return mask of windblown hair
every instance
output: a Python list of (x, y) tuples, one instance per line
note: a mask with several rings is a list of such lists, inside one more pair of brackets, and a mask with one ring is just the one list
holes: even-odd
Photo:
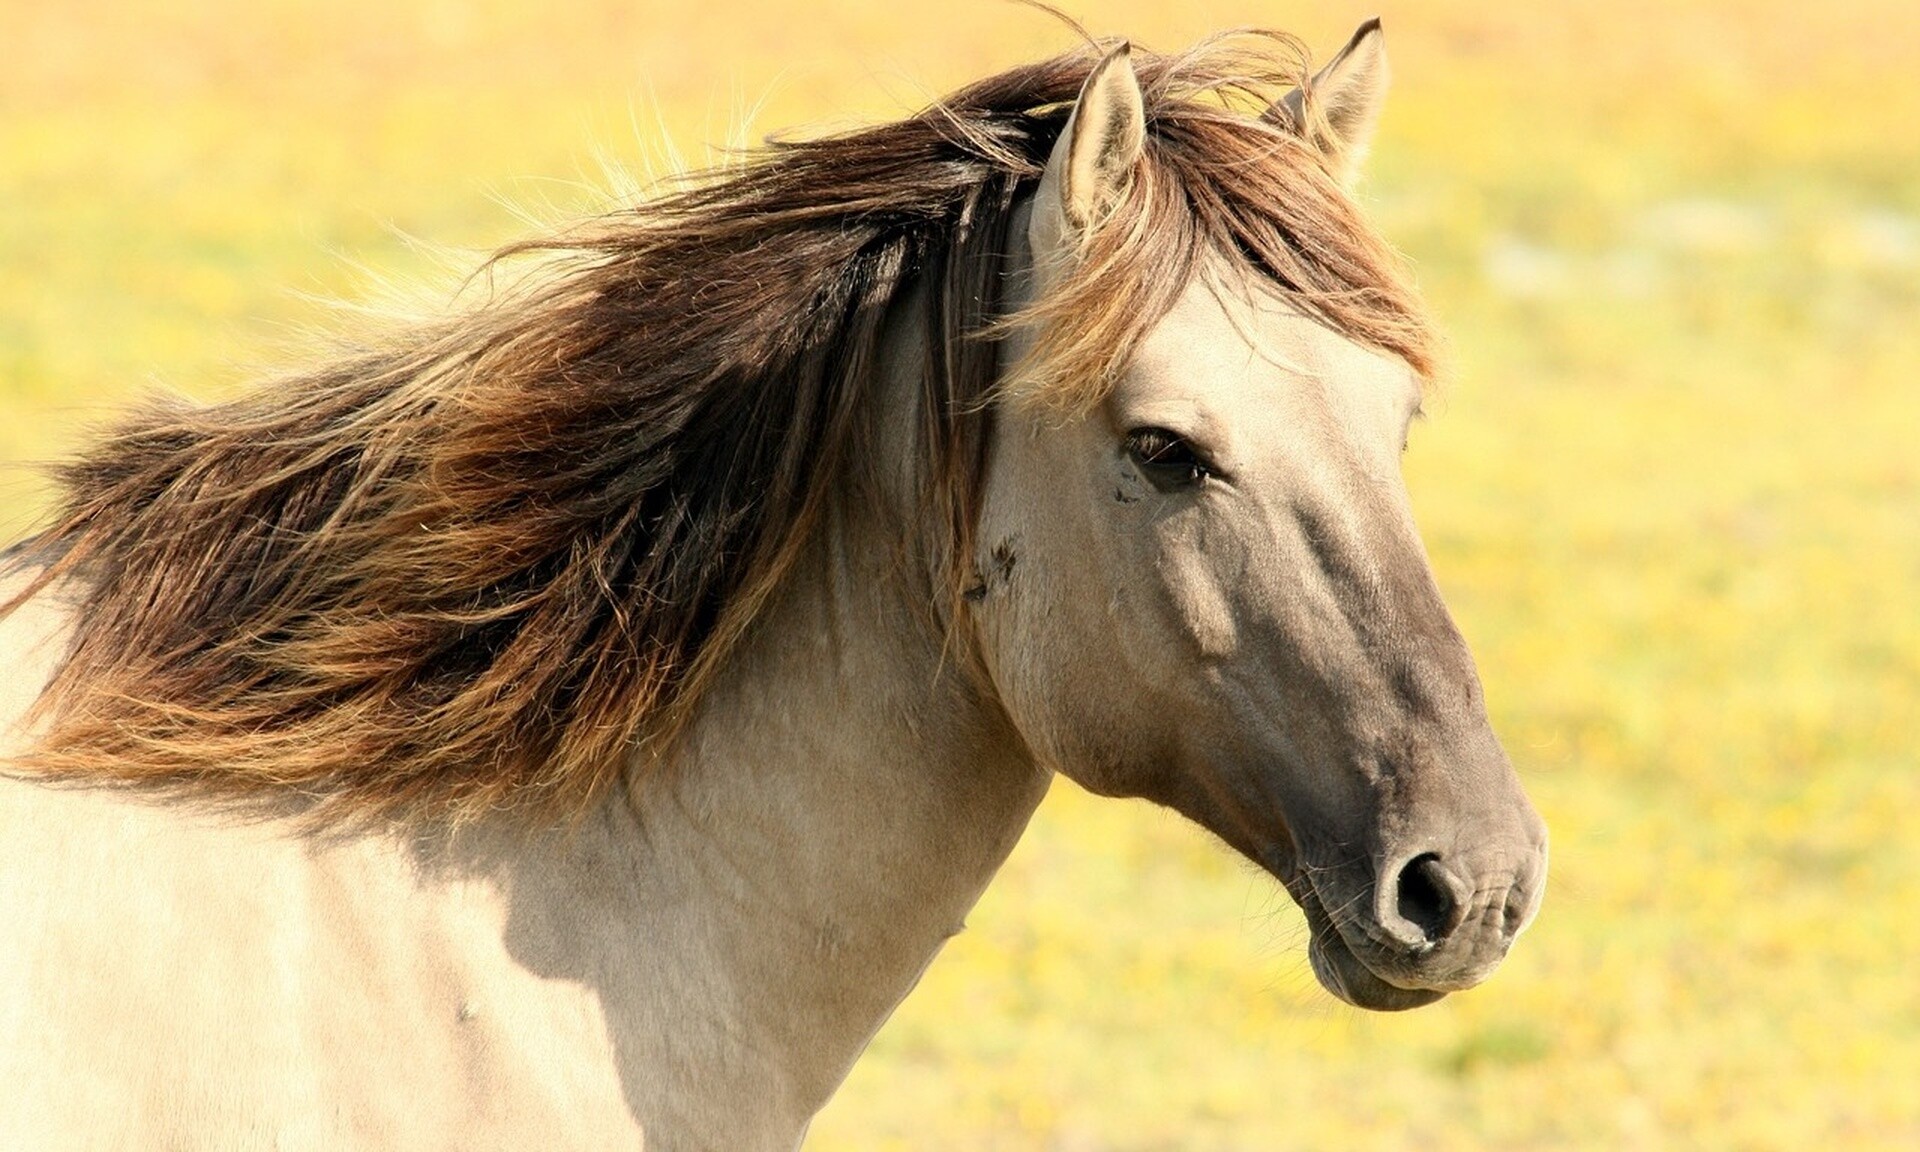
[[(1252, 34), (1169, 57), (1136, 52), (1150, 134), (1128, 192), (1094, 234), (1070, 278), (1017, 317), (1006, 316), (1015, 205), (1031, 192), (1097, 53), (1090, 47), (976, 82), (909, 119), (824, 138), (771, 144), (736, 167), (682, 182), (643, 203), (494, 257), (531, 266), (480, 302), (211, 407), (159, 401), (135, 412), (57, 472), (63, 503), (28, 549), (44, 567), (8, 610), (55, 583), (79, 596), (72, 651), (38, 706), (46, 734), (19, 765), (42, 776), (224, 794), (304, 796), (314, 814), (352, 819), (467, 818), (501, 807), (577, 810), (629, 766), (665, 756), (716, 674), (809, 541), (861, 453), (918, 451), (932, 541), (928, 595), (943, 626), (957, 628), (993, 404), (1002, 386), (999, 341), (1014, 324), (1033, 324), (1037, 345), (1017, 371), (1018, 401), (1075, 407), (1095, 402), (1209, 252), (1259, 275), (1327, 325), (1429, 373), (1435, 340), (1396, 258), (1364, 223), (1320, 157), (1294, 132), (1257, 114), (1305, 73), (1305, 56), (1288, 37)], [(919, 374), (922, 444), (878, 446), (871, 414), (883, 325), (901, 319), (923, 326), (929, 354)]]

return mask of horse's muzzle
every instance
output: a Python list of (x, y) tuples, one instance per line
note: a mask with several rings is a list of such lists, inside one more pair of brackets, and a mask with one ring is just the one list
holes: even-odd
[(1544, 826), (1529, 808), (1522, 848), (1493, 848), (1452, 856), (1435, 850), (1391, 856), (1379, 868), (1308, 869), (1286, 885), (1304, 910), (1312, 936), (1309, 953), (1317, 977), (1330, 992), (1357, 1007), (1390, 1011), (1417, 1007), (1481, 983), (1500, 965), (1516, 937), (1534, 919), (1543, 893), (1547, 862)]

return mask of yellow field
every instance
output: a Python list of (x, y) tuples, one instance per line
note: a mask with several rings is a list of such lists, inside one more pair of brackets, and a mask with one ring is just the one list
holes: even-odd
[[(1413, 443), (1409, 479), (1443, 586), (1479, 656), (1498, 727), (1554, 832), (1555, 874), (1542, 918), (1490, 986), (1407, 1016), (1369, 1017), (1332, 1003), (1306, 973), (1299, 917), (1269, 883), (1174, 818), (1058, 789), (998, 884), (814, 1129), (814, 1149), (1916, 1148), (1920, 1136), (1920, 569), (1920, 11), (1908, 0), (1533, 3), (1431, 0), (1383, 4), (1398, 80), (1367, 194), (1388, 233), (1411, 254), (1457, 345), (1459, 376)], [(1014, 6), (592, 0), (557, 7), (517, 0), (0, 3), (0, 530), (27, 524), (45, 491), (14, 464), (59, 453), (105, 407), (159, 380), (204, 396), (230, 389), (331, 313), (315, 300), (430, 274), (437, 258), (406, 239), (477, 251), (525, 230), (507, 205), (593, 206), (601, 156), (638, 169), (667, 132), (696, 155), (754, 105), (756, 130), (890, 114), (974, 75), (1069, 43), (1059, 27)], [(1267, 22), (1331, 50), (1368, 11), (1348, 3), (1115, 1), (1074, 5), (1094, 28), (1169, 47), (1221, 26)]]

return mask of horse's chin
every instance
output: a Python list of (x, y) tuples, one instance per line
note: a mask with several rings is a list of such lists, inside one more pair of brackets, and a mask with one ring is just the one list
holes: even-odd
[(1315, 976), (1327, 991), (1346, 1003), (1364, 1009), (1383, 1012), (1404, 1011), (1434, 1003), (1447, 994), (1442, 990), (1401, 987), (1376, 974), (1355, 952), (1329, 917), (1316, 890), (1301, 872), (1282, 873), (1283, 882), (1305, 914), (1310, 935), (1308, 954)]
[(1308, 950), (1309, 958), (1316, 977), (1331, 994), (1356, 1007), (1381, 1012), (1403, 1011), (1431, 1004), (1446, 995), (1444, 991), (1425, 989), (1406, 989), (1388, 982), (1366, 967), (1334, 928), (1314, 925)]

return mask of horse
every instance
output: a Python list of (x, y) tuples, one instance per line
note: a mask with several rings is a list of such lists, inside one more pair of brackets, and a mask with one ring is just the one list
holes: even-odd
[(1248, 33), (1165, 56), (1107, 41), (987, 77), (900, 121), (770, 145), (743, 160), (499, 254), (445, 315), (365, 333), (322, 362), (213, 405), (149, 401), (58, 467), (56, 507), (3, 561), (0, 705), (0, 1142), (11, 1148), (121, 1147), (789, 1149), (981, 894), (1057, 773), (1100, 795), (1142, 798), (1185, 814), (1268, 873), (1304, 910), (1313, 970), (1332, 995), (1367, 1010), (1410, 1009), (1485, 980), (1539, 907), (1547, 838), (1491, 728), (1471, 655), (1436, 589), (1399, 474), (1407, 430), (1441, 365), (1440, 342), (1398, 257), (1360, 215), (1351, 190), (1387, 85), (1382, 34), (1371, 22), (1318, 72), (1289, 37)]

